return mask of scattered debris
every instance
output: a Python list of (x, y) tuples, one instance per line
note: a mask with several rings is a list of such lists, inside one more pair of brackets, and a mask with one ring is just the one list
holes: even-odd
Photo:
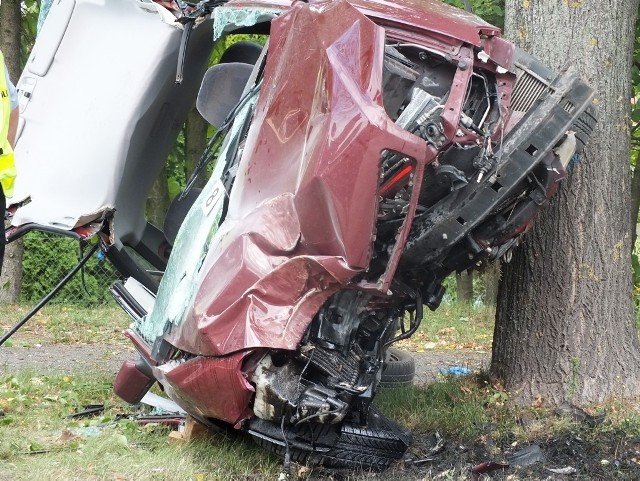
[(68, 429), (64, 428), (60, 436), (57, 441), (62, 444), (66, 444), (80, 439), (80, 437), (72, 432)]
[(547, 470), (555, 474), (559, 474), (566, 475), (574, 474), (577, 472), (576, 468), (568, 466), (569, 467), (559, 468), (547, 468)]
[(426, 456), (422, 458), (415, 459), (411, 458), (406, 458), (404, 461), (404, 465), (407, 467), (420, 467), (437, 460), (439, 457), (438, 455), (444, 451), (446, 446), (446, 442), (439, 432), (435, 432), (432, 437), (431, 443), (434, 446), (430, 448)]
[(509, 467), (509, 462), (500, 462), (490, 461), (488, 462), (484, 462), (476, 465), (471, 468), (471, 475), (473, 481), (477, 481), (480, 477), (480, 475), (493, 471), (501, 469), (505, 469)]
[(543, 453), (540, 446), (534, 444), (523, 449), (515, 453), (508, 458), (508, 463), (512, 466), (525, 467), (533, 464), (539, 461), (543, 458)]
[(169, 442), (190, 442), (197, 439), (203, 439), (211, 436), (212, 432), (204, 425), (191, 416), (187, 415), (184, 424), (180, 425), (177, 431), (172, 431), (169, 435)]
[(185, 415), (164, 414), (162, 415), (138, 415), (133, 418), (137, 423), (141, 425), (156, 424), (160, 424), (173, 427), (177, 430), (182, 422), (183, 424), (185, 420)]
[(81, 427), (76, 427), (68, 428), (68, 431), (72, 434), (79, 437), (94, 437), (99, 436), (104, 428), (109, 423), (106, 423), (101, 425)]
[(568, 402), (564, 402), (555, 409), (555, 413), (559, 416), (570, 419), (576, 422), (584, 423), (591, 427), (597, 426), (603, 422), (606, 416), (606, 413), (600, 413), (596, 415), (591, 415), (579, 407), (572, 405)]
[(441, 368), (439, 372), (443, 375), (448, 375), (461, 376), (471, 374), (472, 372), (469, 368), (463, 367), (455, 366), (453, 367), (445, 368)]
[(440, 434), (439, 432), (435, 432), (434, 435), (435, 443), (434, 447), (430, 448), (429, 455), (436, 455), (440, 453), (445, 449), (446, 443), (444, 439)]
[(505, 470), (510, 467), (524, 467), (529, 466), (541, 460), (543, 456), (541, 448), (537, 445), (531, 445), (519, 451), (508, 457), (506, 461), (490, 461), (481, 463), (476, 465), (471, 468), (471, 477), (473, 481), (477, 481), (481, 475), (500, 469)]
[(99, 404), (92, 404), (90, 405), (86, 405), (82, 406), (83, 410), (66, 416), (66, 419), (80, 419), (88, 417), (94, 416), (103, 412), (106, 406)]
[[(140, 402), (150, 406), (156, 408), (156, 413), (157, 414), (171, 413), (175, 413), (186, 414), (186, 412), (176, 403), (170, 399), (164, 398), (151, 392), (147, 392), (143, 397)], [(159, 413), (157, 410), (161, 410)]]

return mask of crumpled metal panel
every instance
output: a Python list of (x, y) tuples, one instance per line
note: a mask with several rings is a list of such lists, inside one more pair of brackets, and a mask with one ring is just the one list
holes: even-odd
[(171, 398), (187, 411), (203, 417), (211, 417), (235, 424), (251, 416), (252, 412), (248, 405), (254, 390), (250, 383), (243, 377), (241, 368), (244, 360), (249, 353), (243, 352), (223, 358), (214, 358), (198, 357), (174, 366), (162, 366), (154, 367), (154, 376), (161, 382)]
[[(481, 46), (482, 42), (481, 34), (499, 35), (500, 29), (486, 22), (479, 17), (462, 9), (451, 6), (440, 0), (349, 0), (351, 4), (368, 17), (376, 19), (376, 23), (382, 24), (386, 26), (400, 26), (408, 35), (412, 30), (418, 32), (427, 30), (436, 33), (474, 45)], [(288, 8), (291, 4), (291, 0), (232, 0), (225, 5), (229, 7), (259, 7), (266, 8), (278, 6)], [(323, 4), (323, 0), (308, 0), (311, 5)]]
[(215, 235), (200, 270), (196, 295), (181, 323), (172, 328), (164, 337), (178, 348), (195, 354), (218, 356), (253, 347), (295, 349), (320, 304), (368, 265), (376, 218), (380, 152), (385, 149), (397, 150), (415, 158), (426, 155), (424, 142), (392, 123), (383, 109), (381, 95), (384, 32), (345, 1), (312, 5), (296, 3), (291, 10), (272, 22), (270, 44), (262, 88), (230, 200), (227, 217)]

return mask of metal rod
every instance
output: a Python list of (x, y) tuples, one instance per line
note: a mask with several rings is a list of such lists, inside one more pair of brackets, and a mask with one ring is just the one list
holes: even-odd
[(0, 347), (11, 337), (32, 317), (61, 290), (61, 289), (87, 262), (99, 247), (99, 243), (95, 243), (91, 248), (78, 263), (38, 304), (21, 320), (8, 331), (0, 340)]

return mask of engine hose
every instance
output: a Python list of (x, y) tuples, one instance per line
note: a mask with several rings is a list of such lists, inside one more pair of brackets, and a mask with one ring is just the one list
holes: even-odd
[(398, 341), (409, 338), (416, 332), (419, 327), (421, 323), (424, 311), (423, 308), (422, 297), (419, 291), (416, 289), (415, 294), (416, 305), (415, 320), (412, 326), (411, 324), (409, 330), (394, 338), (385, 343), (383, 347), (387, 347), (392, 344)]

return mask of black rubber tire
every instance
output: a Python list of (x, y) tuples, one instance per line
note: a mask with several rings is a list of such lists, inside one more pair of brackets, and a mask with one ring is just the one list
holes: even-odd
[[(290, 439), (289, 452), (291, 461), (312, 466), (320, 465), (329, 468), (341, 469), (381, 471), (388, 468), (392, 463), (402, 458), (411, 442), (411, 432), (387, 418), (372, 407), (368, 425), (362, 426), (345, 422), (342, 426), (330, 425), (315, 425), (312, 430), (306, 425), (291, 429), (295, 435)], [(277, 444), (268, 440), (254, 435), (254, 439), (259, 445), (284, 459), (286, 449), (281, 443)], [(278, 431), (270, 431), (274, 438), (283, 439)], [(312, 444), (311, 439), (315, 440)]]
[(412, 385), (415, 374), (415, 361), (411, 354), (396, 348), (390, 347), (387, 350), (381, 376), (379, 387), (384, 388), (394, 388)]
[[(328, 466), (343, 467), (350, 469), (355, 469), (381, 471), (387, 469), (392, 462), (401, 459), (410, 443), (410, 432), (380, 414), (377, 422), (370, 422), (367, 427), (352, 425), (343, 426), (342, 432), (334, 449), (323, 455), (323, 464)], [(403, 436), (400, 432), (404, 433), (405, 438), (400, 440)]]

